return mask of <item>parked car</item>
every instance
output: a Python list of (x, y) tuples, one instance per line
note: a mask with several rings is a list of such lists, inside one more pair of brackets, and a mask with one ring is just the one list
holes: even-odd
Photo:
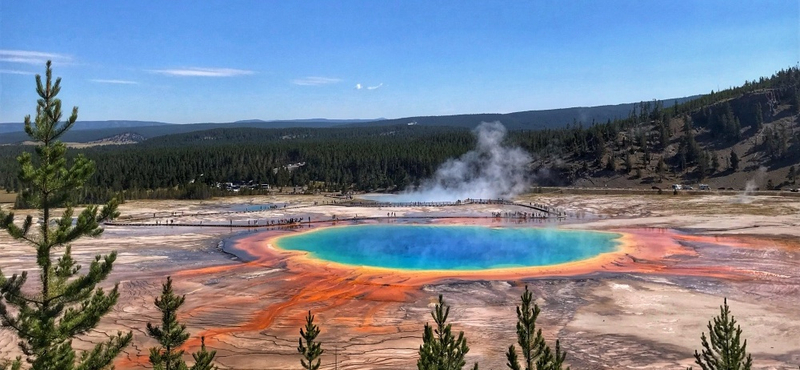
[(684, 185), (683, 188), (683, 190), (694, 190), (692, 186), (686, 185)]
[(699, 184), (699, 190), (711, 190), (709, 186), (710, 185), (704, 184)]
[(800, 192), (800, 188), (794, 188), (789, 191), (793, 192)]

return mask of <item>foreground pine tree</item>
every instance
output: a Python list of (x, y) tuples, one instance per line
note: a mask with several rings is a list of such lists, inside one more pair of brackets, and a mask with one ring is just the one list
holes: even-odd
[(707, 338), (704, 332), (701, 335), (701, 344), (703, 348), (701, 353), (695, 352), (694, 356), (696, 364), (700, 366), (702, 370), (749, 370), (752, 366), (752, 359), (750, 355), (746, 353), (747, 340), (742, 340), (741, 335), (742, 331), (740, 326), (736, 324), (735, 318), (731, 315), (726, 297), (722, 306), (720, 306), (720, 314), (708, 323), (709, 337)]
[[(25, 116), (25, 131), (38, 145), (35, 150), (37, 158), (35, 162), (29, 152), (17, 157), (21, 167), (19, 178), (23, 186), (21, 197), (24, 203), (40, 210), (39, 225), (35, 224), (31, 216), (26, 217), (21, 227), (14, 223), (14, 214), (0, 211), (0, 226), (13, 238), (29, 245), (36, 251), (36, 261), (39, 268), (39, 282), (37, 294), (23, 293), (22, 289), (28, 278), (27, 272), (7, 278), (0, 270), (0, 325), (15, 332), (26, 361), (32, 369), (105, 369), (131, 340), (131, 333), (111, 335), (109, 340), (96, 345), (89, 351), (78, 353), (72, 348), (72, 339), (94, 329), (102, 317), (110, 311), (119, 297), (117, 285), (109, 292), (95, 286), (109, 276), (117, 252), (95, 258), (85, 275), (78, 274), (81, 268), (72, 257), (70, 244), (83, 236), (96, 237), (103, 232), (99, 224), (118, 215), (116, 202), (112, 200), (100, 210), (97, 206), (87, 206), (74, 221), (70, 199), (95, 171), (94, 163), (79, 155), (69, 167), (66, 156), (66, 146), (58, 139), (75, 124), (78, 108), (74, 107), (70, 117), (62, 124), (61, 100), (56, 98), (60, 90), (60, 77), (53, 83), (51, 65), (49, 60), (46, 65), (46, 80), (43, 84), (40, 74), (36, 76), (38, 99), (35, 119)], [(53, 214), (55, 209), (66, 206), (59, 219)], [(55, 260), (51, 253), (63, 249), (63, 254)], [(19, 368), (22, 359), (16, 359), (11, 368)], [(14, 308), (13, 313), (8, 310), (9, 306)]]
[(162, 284), (162, 294), (154, 302), (155, 306), (162, 312), (162, 321), (161, 326), (157, 326), (150, 323), (146, 325), (148, 335), (155, 339), (159, 342), (160, 346), (151, 348), (149, 359), (154, 368), (158, 370), (172, 370), (185, 369), (186, 366), (182, 359), (184, 351), (177, 349), (190, 337), (184, 324), (180, 324), (177, 319), (177, 312), (179, 308), (185, 301), (185, 296), (178, 296), (174, 294), (172, 287), (172, 280), (168, 275), (166, 283)]
[(201, 347), (199, 351), (192, 354), (195, 363), (192, 367), (192, 370), (215, 370), (218, 368), (212, 363), (216, 355), (216, 351), (208, 351), (205, 346), (204, 337), (201, 337)]
[(314, 317), (309, 310), (308, 313), (305, 328), (300, 328), (300, 333), (299, 344), (297, 348), (298, 352), (302, 355), (301, 362), (303, 369), (308, 370), (315, 370), (319, 369), (321, 362), (320, 358), (319, 358), (324, 351), (321, 347), (321, 343), (316, 341), (316, 337), (319, 335), (320, 331), (319, 327), (313, 323)]
[[(451, 308), (444, 303), (442, 295), (439, 295), (439, 300), (431, 314), (436, 324), (436, 329), (434, 329), (426, 323), (423, 335), (423, 343), (420, 347), (419, 352), (419, 358), (417, 364), (418, 370), (460, 370), (466, 365), (465, 356), (469, 350), (466, 339), (463, 332), (459, 332), (458, 337), (454, 337), (452, 333), (451, 324), (445, 324)], [(476, 363), (472, 369), (478, 370), (478, 364)]]
[(174, 294), (172, 287), (172, 279), (168, 276), (166, 281), (162, 286), (162, 294), (153, 302), (162, 314), (162, 322), (160, 327), (147, 323), (147, 334), (159, 342), (160, 346), (151, 348), (149, 359), (155, 370), (213, 370), (217, 368), (212, 364), (217, 351), (207, 351), (203, 338), (201, 338), (201, 349), (192, 355), (196, 363), (189, 369), (183, 359), (184, 351), (178, 348), (185, 343), (189, 336), (185, 325), (178, 322), (177, 315), (178, 310), (185, 300), (185, 296), (178, 296)]
[[(543, 337), (541, 329), (536, 329), (536, 320), (541, 311), (539, 307), (534, 302), (532, 307), (532, 294), (526, 285), (525, 290), (521, 297), (521, 306), (517, 306), (517, 339), (524, 361), (523, 366), (520, 365), (516, 349), (514, 345), (510, 346), (506, 355), (507, 359), (507, 366), (512, 370), (562, 370), (566, 353), (562, 351), (558, 339), (556, 342), (556, 349), (554, 353), (546, 343)], [(569, 366), (565, 369), (569, 370)]]

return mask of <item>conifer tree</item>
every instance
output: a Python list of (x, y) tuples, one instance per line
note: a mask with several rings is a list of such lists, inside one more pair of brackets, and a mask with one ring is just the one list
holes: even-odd
[(517, 306), (517, 339), (524, 361), (521, 367), (516, 353), (516, 349), (514, 345), (510, 346), (506, 355), (508, 368), (512, 370), (562, 370), (566, 353), (562, 351), (558, 339), (556, 342), (556, 349), (554, 353), (546, 343), (541, 330), (536, 328), (536, 320), (541, 311), (537, 304), (533, 303), (532, 294), (526, 285), (525, 290), (521, 297), (521, 306)]
[(754, 115), (755, 117), (755, 126), (756, 132), (759, 132), (763, 127), (763, 116), (762, 107), (760, 103), (756, 103)]
[(659, 127), (659, 131), (660, 149), (663, 151), (669, 145), (671, 134), (670, 136), (669, 124), (669, 120), (665, 119)]
[(177, 317), (177, 310), (185, 302), (185, 296), (178, 296), (174, 294), (172, 287), (172, 279), (168, 275), (166, 283), (162, 284), (162, 294), (154, 302), (155, 306), (162, 312), (162, 321), (161, 326), (157, 326), (147, 323), (147, 334), (159, 342), (160, 346), (151, 348), (149, 359), (154, 368), (158, 370), (174, 370), (185, 369), (186, 366), (182, 359), (184, 351), (178, 349), (189, 337), (185, 325), (178, 322)]
[(629, 154), (626, 155), (625, 164), (625, 170), (626, 174), (630, 173), (633, 169), (633, 160), (631, 155)]
[(701, 181), (705, 179), (707, 175), (709, 166), (708, 164), (709, 160), (709, 154), (705, 151), (701, 151), (697, 163), (697, 167), (696, 169), (699, 180)]
[(800, 113), (800, 90), (796, 89), (794, 91), (792, 105), (792, 113), (796, 115)]
[[(0, 228), (6, 230), (13, 239), (25, 242), (35, 249), (40, 283), (37, 294), (23, 293), (23, 287), (28, 277), (27, 272), (7, 278), (0, 270), (0, 326), (11, 329), (20, 338), (19, 345), (31, 369), (105, 369), (131, 340), (132, 333), (111, 335), (109, 340), (97, 344), (90, 350), (78, 354), (72, 347), (72, 339), (84, 334), (96, 327), (99, 322), (114, 306), (119, 296), (117, 283), (110, 291), (95, 287), (109, 276), (116, 257), (116, 251), (104, 256), (96, 256), (85, 275), (78, 274), (82, 267), (71, 257), (71, 243), (85, 236), (96, 237), (103, 233), (100, 223), (118, 216), (116, 201), (112, 200), (100, 209), (94, 205), (87, 206), (73, 221), (72, 195), (83, 186), (95, 170), (94, 163), (79, 154), (68, 166), (66, 155), (66, 146), (58, 139), (74, 125), (79, 108), (74, 107), (68, 119), (62, 123), (61, 100), (56, 98), (60, 90), (60, 77), (53, 82), (51, 64), (48, 60), (44, 83), (40, 75), (36, 76), (38, 100), (35, 119), (25, 116), (24, 130), (38, 145), (35, 150), (37, 161), (27, 152), (17, 157), (20, 165), (19, 179), (22, 185), (21, 199), (28, 205), (40, 209), (41, 213), (37, 227), (29, 214), (20, 226), (14, 222), (14, 214), (0, 211)], [(22, 362), (20, 357), (12, 364), (12, 368), (19, 368)], [(52, 253), (63, 249), (63, 254), (54, 260)], [(66, 207), (58, 218), (54, 213), (60, 207)]]
[(518, 321), (516, 325), (517, 335), (517, 341), (524, 359), (524, 367), (519, 365), (516, 349), (514, 345), (510, 346), (507, 353), (508, 367), (513, 370), (536, 370), (535, 366), (537, 359), (541, 356), (545, 346), (545, 342), (541, 330), (536, 328), (536, 320), (541, 311), (539, 307), (534, 303), (531, 308), (532, 294), (526, 285), (525, 291), (521, 297), (522, 304), (516, 308)]
[(617, 165), (616, 160), (613, 153), (609, 155), (607, 162), (606, 169), (609, 171), (617, 172)]
[[(539, 358), (536, 363), (536, 370), (560, 370), (564, 369), (564, 361), (566, 357), (566, 353), (562, 351), (560, 345), (560, 341), (556, 339), (556, 349), (553, 353), (546, 344), (541, 356)], [(566, 367), (566, 370), (571, 369), (568, 367)]]
[(178, 349), (189, 337), (186, 326), (178, 322), (176, 313), (185, 300), (185, 296), (178, 296), (174, 294), (172, 287), (172, 279), (168, 276), (166, 281), (162, 286), (162, 294), (153, 302), (162, 314), (162, 322), (160, 327), (147, 323), (147, 334), (159, 342), (160, 346), (151, 348), (149, 359), (155, 370), (216, 370), (213, 361), (217, 351), (207, 351), (205, 344), (204, 337), (201, 337), (201, 348), (192, 355), (195, 361), (194, 366), (188, 367), (183, 359), (184, 351)]
[(303, 369), (308, 370), (315, 370), (319, 369), (321, 362), (320, 357), (324, 351), (321, 347), (321, 343), (316, 341), (316, 337), (319, 335), (320, 331), (319, 327), (313, 323), (315, 317), (308, 311), (305, 328), (300, 328), (300, 337), (298, 341), (299, 343), (297, 350), (302, 355), (301, 362)]
[(717, 172), (719, 170), (720, 164), (719, 157), (716, 151), (712, 151), (711, 158), (711, 170), (712, 174)]
[(656, 171), (659, 176), (659, 181), (660, 183), (663, 179), (664, 175), (666, 171), (666, 165), (664, 161), (663, 156), (661, 156), (658, 162), (656, 167)]
[(602, 162), (606, 154), (606, 147), (605, 149), (606, 144), (604, 139), (601, 134), (596, 135), (595, 150), (595, 159), (598, 167), (602, 166)]
[(731, 151), (730, 156), (730, 167), (733, 171), (737, 171), (739, 167), (739, 158), (737, 154), (733, 151)]
[(217, 370), (217, 367), (212, 363), (216, 355), (216, 351), (207, 351), (204, 341), (205, 337), (201, 337), (201, 347), (199, 351), (192, 354), (195, 363), (192, 367), (192, 370)]
[[(423, 339), (423, 343), (420, 347), (419, 352), (419, 358), (417, 364), (418, 370), (460, 370), (466, 365), (465, 356), (469, 350), (466, 339), (463, 332), (459, 332), (457, 337), (453, 336), (451, 324), (445, 324), (451, 308), (444, 303), (442, 295), (439, 295), (439, 299), (431, 314), (436, 324), (436, 329), (426, 323), (424, 328)], [(473, 366), (473, 370), (478, 370), (478, 363)]]
[(701, 333), (701, 342), (703, 349), (701, 353), (695, 352), (694, 356), (696, 364), (700, 366), (702, 370), (750, 370), (752, 366), (752, 359), (750, 355), (746, 353), (746, 349), (747, 341), (741, 338), (742, 331), (740, 326), (736, 324), (735, 318), (731, 315), (729, 307), (727, 303), (727, 299), (724, 299), (724, 303), (720, 308), (720, 314), (708, 322), (709, 337), (706, 337), (705, 333)]

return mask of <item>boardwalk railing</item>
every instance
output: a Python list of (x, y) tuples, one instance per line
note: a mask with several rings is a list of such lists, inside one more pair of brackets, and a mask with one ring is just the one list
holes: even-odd
[(528, 204), (501, 199), (470, 199), (446, 202), (372, 202), (354, 201), (335, 204), (343, 206), (380, 208), (403, 207), (445, 207), (469, 205), (502, 205), (517, 206), (535, 210), (541, 212), (545, 213), (550, 216), (564, 217), (565, 211), (547, 205), (529, 202)]
[[(255, 209), (217, 212), (159, 212), (151, 214), (140, 215), (105, 223), (110, 226), (146, 226), (213, 227), (244, 228), (261, 227), (280, 227), (312, 223), (334, 221), (338, 220), (335, 216), (330, 220), (312, 220), (308, 217), (250, 219), (246, 220), (235, 220), (231, 219), (226, 222), (213, 222), (194, 221), (183, 223), (174, 222), (177, 219), (187, 217), (202, 217), (251, 213), (280, 209), (280, 210), (304, 208), (312, 205), (287, 205), (280, 207), (256, 207)], [(543, 204), (514, 202), (503, 199), (466, 199), (452, 202), (377, 202), (355, 201), (319, 204), (315, 201), (314, 205), (332, 205), (350, 207), (388, 208), (393, 207), (449, 207), (471, 205), (498, 205), (515, 206), (529, 209), (537, 212), (492, 212), (491, 218), (522, 219), (566, 218), (566, 214), (563, 210)], [(450, 218), (447, 216), (434, 216), (430, 217), (420, 216), (404, 216), (400, 218)], [(356, 217), (349, 220), (379, 219), (383, 216), (374, 217)], [(463, 218), (466, 216), (451, 216), (455, 218)]]

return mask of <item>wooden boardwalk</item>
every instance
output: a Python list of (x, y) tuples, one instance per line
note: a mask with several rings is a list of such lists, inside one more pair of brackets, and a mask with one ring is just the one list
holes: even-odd
[[(552, 218), (561, 219), (565, 218), (566, 213), (558, 209), (543, 204), (514, 202), (502, 199), (468, 199), (463, 201), (449, 202), (375, 202), (351, 201), (338, 203), (308, 204), (278, 207), (261, 207), (249, 210), (213, 212), (157, 212), (152, 214), (140, 215), (123, 220), (106, 222), (106, 226), (133, 227), (205, 227), (228, 228), (254, 228), (275, 229), (292, 228), (304, 225), (343, 221), (350, 222), (393, 219), (398, 220), (429, 219), (502, 219), (524, 221), (546, 220)], [(484, 205), (497, 205), (514, 206), (532, 210), (538, 212), (496, 212), (486, 216), (441, 216), (382, 216), (322, 219), (314, 220), (309, 217), (289, 217), (270, 220), (265, 218), (257, 220), (235, 221), (221, 222), (217, 221), (181, 223), (174, 220), (186, 217), (203, 217), (253, 213), (304, 208), (316, 206), (365, 207), (373, 208), (428, 207), (454, 207), (486, 204)]]

